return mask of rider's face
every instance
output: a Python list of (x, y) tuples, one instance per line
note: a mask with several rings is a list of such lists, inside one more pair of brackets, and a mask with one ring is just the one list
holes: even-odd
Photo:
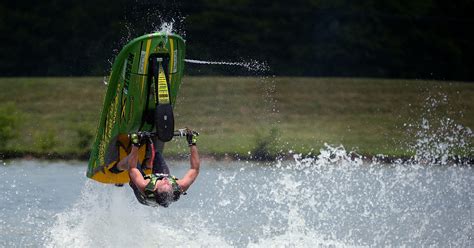
[(155, 189), (159, 192), (170, 192), (172, 191), (172, 187), (171, 184), (167, 178), (163, 178), (162, 180), (158, 180), (156, 183), (156, 185)]

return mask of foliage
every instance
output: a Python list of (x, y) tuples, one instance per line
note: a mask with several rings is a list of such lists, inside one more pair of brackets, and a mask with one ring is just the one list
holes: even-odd
[(271, 160), (276, 157), (275, 150), (277, 150), (278, 139), (280, 135), (278, 130), (276, 127), (272, 127), (265, 132), (258, 132), (255, 139), (256, 146), (254, 148), (251, 152), (252, 158), (259, 160)]
[(44, 153), (50, 153), (54, 151), (59, 142), (58, 141), (57, 132), (56, 132), (52, 130), (46, 130), (37, 133), (34, 138), (35, 138), (35, 145), (39, 152)]
[(81, 126), (76, 129), (77, 135), (77, 146), (80, 151), (85, 152), (89, 151), (93, 142), (94, 135), (91, 130), (91, 129), (84, 126)]
[[(0, 75), (8, 76), (31, 75), (49, 76), (72, 75), (106, 75), (115, 56), (125, 43), (135, 37), (158, 30), (163, 22), (172, 22), (174, 31), (184, 36), (187, 41), (187, 56), (194, 59), (238, 61), (244, 59), (266, 61), (277, 75), (322, 76), (381, 77), (472, 80), (474, 76), (474, 45), (474, 32), (470, 32), (473, 20), (474, 2), (469, 0), (452, 1), (430, 0), (391, 0), (387, 1), (313, 0), (279, 1), (270, 0), (252, 1), (242, 0), (232, 1), (228, 0), (216, 1), (203, 0), (187, 1), (140, 1), (72, 0), (68, 1), (3, 1), (0, 5), (1, 20), (0, 25), (2, 55), (0, 59)], [(249, 75), (245, 70), (230, 70), (225, 67), (188, 66), (187, 73), (204, 75), (215, 74), (233, 75), (238, 74)]]
[(4, 149), (9, 141), (17, 136), (18, 134), (17, 126), (20, 120), (20, 116), (18, 111), (13, 103), (8, 103), (0, 105), (0, 149)]
[[(382, 154), (389, 156), (407, 156), (407, 145), (415, 143), (417, 137), (407, 130), (406, 123), (417, 123), (422, 114), (424, 101), (429, 96), (441, 91), (449, 101), (449, 110), (459, 114), (450, 116), (456, 123), (468, 128), (474, 128), (474, 103), (471, 99), (474, 92), (474, 84), (467, 83), (414, 80), (360, 79), (348, 78), (314, 78), (276, 77), (270, 79), (275, 89), (269, 92), (267, 87), (262, 87), (262, 78), (250, 77), (188, 77), (184, 79), (185, 86), (180, 89), (175, 110), (175, 128), (189, 127), (200, 132), (199, 149), (202, 154), (235, 157), (272, 157), (292, 151), (296, 153), (318, 153), (325, 143), (337, 145), (342, 144), (349, 151), (356, 147), (358, 152), (369, 155)], [(20, 152), (24, 154), (40, 154), (53, 153), (60, 156), (80, 155), (83, 159), (93, 139), (99, 118), (106, 86), (102, 82), (102, 78), (0, 78), (1, 98), (5, 102), (14, 102), (5, 110), (1, 111), (0, 118), (19, 118), (21, 112), (21, 120), (10, 126), (21, 131), (22, 135), (17, 135), (2, 152)], [(166, 144), (166, 156), (187, 154), (182, 138)], [(446, 109), (434, 109), (442, 115), (446, 115)], [(466, 149), (472, 150), (472, 141)], [(473, 156), (471, 151), (467, 156)]]

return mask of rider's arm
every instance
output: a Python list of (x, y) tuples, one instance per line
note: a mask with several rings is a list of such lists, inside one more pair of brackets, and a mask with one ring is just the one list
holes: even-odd
[(187, 190), (195, 180), (197, 177), (199, 173), (200, 165), (200, 161), (197, 146), (193, 144), (190, 148), (191, 155), (190, 156), (190, 168), (187, 172), (183, 178), (177, 181), (180, 187), (183, 192), (187, 191)]
[(141, 173), (137, 168), (138, 160), (138, 147), (134, 146), (133, 145), (131, 151), (128, 156), (129, 170), (129, 175), (130, 179), (135, 186), (141, 191), (143, 192), (148, 182), (148, 181), (144, 179)]

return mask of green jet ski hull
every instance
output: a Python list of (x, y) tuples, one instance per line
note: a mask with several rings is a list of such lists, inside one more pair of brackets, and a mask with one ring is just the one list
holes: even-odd
[[(156, 118), (155, 110), (160, 109), (171, 111), (175, 103), (184, 71), (185, 41), (178, 35), (159, 32), (138, 37), (127, 44), (121, 51), (114, 62), (109, 80), (99, 123), (88, 166), (87, 176), (102, 183), (123, 184), (129, 181), (128, 172), (114, 172), (109, 171), (116, 163), (130, 152), (131, 146), (128, 136), (129, 133), (141, 131), (162, 131), (164, 141), (169, 141), (169, 130), (162, 130), (163, 128), (174, 129), (174, 122), (164, 124), (162, 119)], [(139, 161), (143, 162), (145, 158), (145, 145), (139, 149)], [(165, 122), (171, 118), (165, 115)]]

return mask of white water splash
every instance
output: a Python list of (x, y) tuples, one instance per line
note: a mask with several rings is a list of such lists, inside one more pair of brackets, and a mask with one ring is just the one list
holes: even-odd
[(172, 34), (175, 30), (173, 28), (174, 24), (174, 20), (170, 22), (163, 22), (158, 30), (155, 30), (155, 32), (160, 32), (168, 34)]
[(462, 154), (469, 154), (471, 146), (471, 141), (474, 137), (473, 133), (469, 127), (465, 127), (457, 122), (448, 114), (447, 110), (443, 111), (441, 107), (449, 107), (448, 97), (442, 93), (437, 95), (426, 97), (419, 123), (405, 125), (414, 128), (416, 141), (415, 143), (411, 145), (411, 150), (415, 152), (414, 162), (420, 164), (438, 164), (445, 165), (449, 163), (453, 160), (458, 161), (462, 161)]
[[(330, 246), (339, 247), (367, 246), (371, 247), (390, 246), (450, 244), (456, 246), (463, 246), (469, 243), (470, 224), (461, 217), (446, 217), (454, 212), (465, 216), (469, 215), (468, 207), (473, 198), (465, 195), (473, 178), (471, 167), (438, 167), (426, 164), (422, 166), (411, 161), (404, 163), (388, 165), (375, 160), (365, 162), (356, 153), (347, 151), (341, 146), (334, 147), (326, 144), (317, 158), (306, 158), (299, 154), (295, 154), (293, 163), (277, 162), (274, 173), (280, 175), (279, 181), (266, 182), (265, 193), (259, 196), (272, 203), (264, 210), (269, 213), (270, 219), (266, 236), (259, 244), (285, 246), (303, 241), (302, 247)], [(457, 202), (459, 211), (441, 206), (446, 193), (440, 193), (435, 185), (444, 185), (442, 189), (451, 192), (453, 202)], [(457, 237), (448, 242), (435, 238), (437, 233), (448, 233)], [(281, 234), (277, 227), (282, 221), (287, 224), (286, 231)], [(435, 167), (448, 178), (444, 179), (435, 173)], [(458, 226), (457, 230), (453, 230), (451, 225)]]
[(455, 123), (455, 121), (447, 117), (435, 121), (437, 125), (435, 126), (431, 125), (432, 121), (422, 117), (420, 125), (415, 137), (418, 138), (412, 148), (416, 153), (414, 160), (419, 163), (426, 164), (439, 164), (444, 165), (448, 164), (449, 160), (455, 158), (462, 159), (460, 155), (456, 155), (456, 152), (462, 151), (468, 149), (470, 145), (468, 141), (474, 137), (471, 129)]
[[(401, 164), (384, 164), (379, 162), (365, 161), (355, 153), (346, 151), (343, 146), (326, 145), (317, 157), (309, 158), (296, 153), (291, 161), (278, 161), (272, 164), (202, 161), (202, 173), (189, 193), (167, 209), (142, 206), (135, 199), (129, 187), (119, 188), (90, 181), (86, 183), (76, 204), (56, 215), (53, 228), (49, 229), (45, 239), (45, 247), (153, 247), (167, 245), (182, 247), (350, 247), (416, 246), (463, 247), (469, 246), (469, 238), (472, 231), (469, 215), (473, 199), (469, 194), (473, 178), (472, 167), (457, 167), (423, 166), (411, 163)], [(179, 176), (186, 171), (183, 164), (172, 169)]]
[(218, 65), (240, 66), (245, 68), (250, 71), (262, 72), (266, 72), (270, 70), (270, 67), (264, 62), (260, 62), (255, 60), (251, 60), (247, 62), (236, 62), (216, 61), (207, 61), (191, 59), (185, 59), (185, 62), (190, 63), (196, 64), (217, 65)]
[(175, 247), (196, 247), (201, 246), (218, 247), (229, 247), (224, 240), (209, 233), (207, 229), (199, 224), (203, 221), (197, 221), (189, 215), (185, 215), (191, 218), (182, 218), (176, 215), (176, 219), (168, 213), (166, 209), (159, 209), (143, 206), (137, 203), (128, 187), (119, 188), (94, 182), (88, 180), (77, 203), (70, 209), (57, 215), (55, 224), (49, 231), (45, 246), (50, 247), (158, 247), (165, 245)]
[[(168, 22), (164, 22), (164, 21), (159, 24), (159, 27), (153, 29), (153, 33), (163, 33), (167, 35), (172, 34), (179, 34), (182, 36), (184, 35), (176, 29), (175, 27), (176, 27), (175, 23), (176, 23), (175, 19), (170, 19), (172, 20)], [(179, 21), (181, 21), (181, 22), (185, 19)], [(154, 24), (153, 26), (155, 26)]]

